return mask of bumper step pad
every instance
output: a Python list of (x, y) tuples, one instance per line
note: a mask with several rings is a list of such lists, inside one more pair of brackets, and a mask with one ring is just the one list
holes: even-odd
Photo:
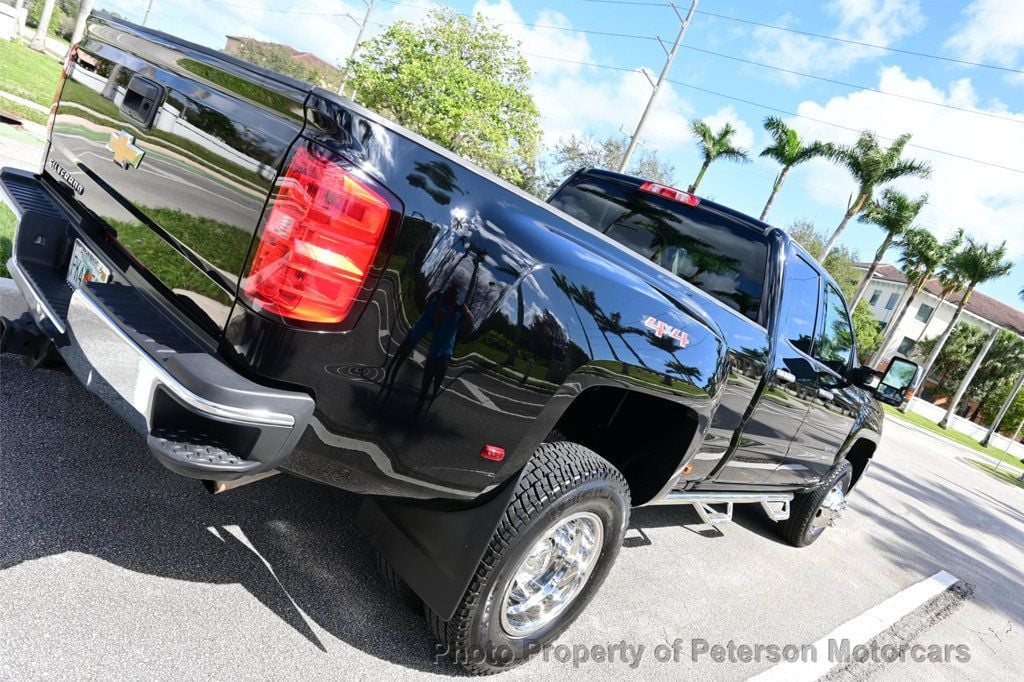
[(244, 460), (219, 443), (210, 434), (192, 433), (179, 429), (164, 428), (155, 430), (148, 438), (148, 444), (153, 452), (158, 458), (165, 459), (185, 465), (201, 466), (206, 470), (213, 472), (245, 473), (258, 467), (260, 462)]

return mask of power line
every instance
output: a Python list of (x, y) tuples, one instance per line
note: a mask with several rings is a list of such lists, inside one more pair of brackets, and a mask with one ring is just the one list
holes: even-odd
[(704, 15), (731, 21), (812, 37), (909, 55), (933, 59), (947, 62), (1015, 73), (1024, 73), (1024, 70), (996, 65), (957, 59), (943, 56), (875, 44), (834, 36), (810, 32), (721, 14), (698, 9), (697, 13)]
[[(799, 114), (795, 112), (709, 89), (674, 79), (666, 79), (672, 83), (677, 85), (778, 113), (845, 130), (859, 134), (862, 130), (855, 128)], [(907, 143), (910, 147), (996, 168), (1017, 173), (1024, 174), (1024, 170), (962, 155), (956, 153), (912, 143)], [(556, 61), (619, 71), (636, 71), (631, 69), (592, 62), (587, 62), (543, 55), (522, 53), (526, 56)], [(877, 135), (881, 139), (890, 141), (894, 138)]]
[(714, 51), (687, 45), (680, 45), (684, 49), (711, 55), (747, 64), (847, 87), (855, 88), (902, 99), (958, 111), (1012, 122), (1024, 125), (1024, 119), (997, 114), (915, 97), (892, 92), (888, 92), (868, 86), (856, 84), (802, 72)]

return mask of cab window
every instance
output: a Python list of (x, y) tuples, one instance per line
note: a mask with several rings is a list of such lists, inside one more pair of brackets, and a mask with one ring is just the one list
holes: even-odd
[(690, 283), (729, 307), (754, 321), (759, 321), (768, 251), (767, 240), (763, 234), (737, 220), (712, 209), (690, 206), (640, 190), (633, 184), (614, 178), (585, 174), (566, 184), (548, 202)]
[(818, 272), (801, 256), (794, 254), (787, 262), (785, 268), (783, 291), (783, 304), (780, 327), (782, 337), (788, 340), (791, 345), (807, 355), (811, 353), (819, 302), (820, 282)]
[(852, 355), (854, 346), (852, 326), (842, 296), (833, 285), (827, 284), (825, 290), (825, 297), (821, 337), (813, 356), (834, 371), (840, 374), (844, 374), (848, 368)]

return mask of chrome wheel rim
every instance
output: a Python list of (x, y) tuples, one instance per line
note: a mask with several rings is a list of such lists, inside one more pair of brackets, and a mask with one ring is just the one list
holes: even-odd
[(834, 526), (847, 504), (845, 492), (842, 480), (832, 488), (822, 501), (811, 522), (810, 529), (813, 536), (819, 534), (827, 527)]
[(516, 569), (504, 591), (501, 602), (501, 622), (503, 630), (513, 638), (525, 637), (550, 623), (569, 606), (580, 593), (588, 581), (600, 555), (603, 544), (604, 527), (601, 518), (592, 512), (578, 512), (557, 522), (545, 531), (534, 544)]

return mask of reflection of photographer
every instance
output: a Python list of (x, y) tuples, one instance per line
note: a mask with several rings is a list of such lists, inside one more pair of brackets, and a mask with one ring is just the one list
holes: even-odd
[(402, 364), (411, 354), (414, 347), (429, 334), (432, 335), (427, 354), (416, 410), (420, 412), (427, 399), (433, 400), (440, 390), (441, 384), (446, 375), (459, 333), (472, 327), (474, 318), (468, 306), (458, 302), (459, 285), (452, 283), (442, 293), (430, 295), (424, 309), (407, 336), (396, 351), (386, 370), (384, 388), (389, 394)]

